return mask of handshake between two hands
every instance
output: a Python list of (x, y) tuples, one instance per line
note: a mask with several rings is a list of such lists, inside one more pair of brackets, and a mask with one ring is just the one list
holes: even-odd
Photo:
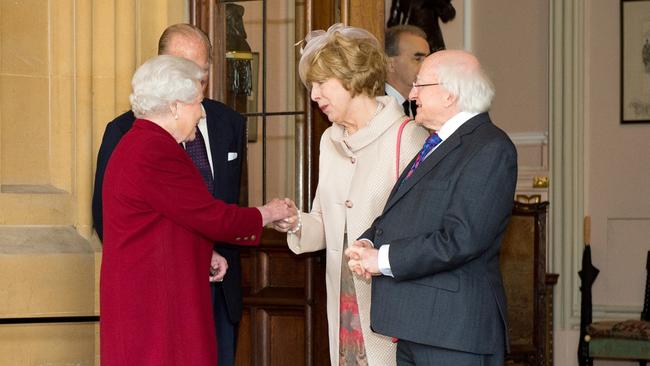
[(270, 225), (274, 229), (280, 232), (286, 232), (292, 230), (299, 230), (296, 228), (299, 224), (299, 213), (296, 205), (291, 199), (287, 198), (282, 199), (276, 198), (264, 205), (258, 208), (262, 215), (263, 223), (264, 226)]
[[(280, 232), (287, 232), (296, 233), (300, 231), (301, 227), (300, 215), (296, 205), (290, 198), (279, 199), (277, 198), (272, 200), (265, 205), (258, 208), (262, 214), (264, 225), (270, 224), (272, 228)], [(369, 279), (373, 276), (381, 275), (378, 266), (378, 250), (374, 248), (368, 240), (356, 240), (350, 247), (345, 250), (345, 254), (348, 258), (348, 266), (356, 275)]]
[(295, 204), (291, 199), (287, 198), (281, 199), (275, 198), (263, 206), (257, 207), (262, 216), (263, 226), (271, 225), (276, 230), (285, 232), (291, 229), (295, 225), (297, 225), (299, 215), (298, 210)]

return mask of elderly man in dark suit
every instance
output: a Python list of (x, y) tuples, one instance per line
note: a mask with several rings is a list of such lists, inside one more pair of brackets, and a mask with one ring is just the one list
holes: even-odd
[(404, 171), (392, 191), (382, 213), (346, 254), (350, 257), (349, 266), (359, 275), (374, 276), (372, 286), (371, 325), (374, 332), (398, 338), (397, 365), (503, 365), (507, 346), (506, 301), (499, 266), (500, 245), (510, 216), (517, 176), (517, 159), (515, 147), (506, 134), (492, 123), (488, 112), (494, 93), (492, 85), (475, 57), (467, 52), (446, 50), (434, 53), (424, 61), (410, 94), (418, 106), (416, 120), (432, 132), (421, 151)]
[[(205, 98), (202, 102), (205, 118), (199, 121), (197, 139), (185, 146), (196, 165), (214, 197), (229, 203), (237, 203), (239, 196), (240, 181), (245, 138), (245, 121), (243, 116), (219, 102)], [(210, 272), (212, 284), (212, 297), (218, 347), (218, 365), (223, 366), (234, 365), (237, 329), (242, 313), (241, 268), (239, 251), (236, 247), (221, 243), (215, 243)], [(169, 27), (162, 34), (159, 42), (158, 53), (182, 57), (191, 60), (208, 72), (211, 59), (211, 46), (208, 36), (197, 27), (187, 24), (177, 24)], [(113, 151), (122, 137), (131, 127), (135, 119), (133, 112), (129, 111), (116, 118), (107, 125), (98, 155), (92, 206), (94, 225), (100, 239), (103, 239), (102, 198), (102, 188), (106, 166)], [(207, 74), (201, 85), (207, 85)], [(206, 281), (209, 272), (206, 267)]]

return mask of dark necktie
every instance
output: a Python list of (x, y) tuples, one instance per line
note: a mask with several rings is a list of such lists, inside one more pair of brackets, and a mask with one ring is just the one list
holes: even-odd
[(428, 137), (419, 153), (418, 154), (414, 163), (411, 167), (409, 171), (406, 176), (406, 178), (410, 177), (420, 164), (424, 160), (431, 150), (441, 142), (442, 142), (441, 138), (434, 132)]
[(412, 100), (411, 102), (410, 100), (410, 106), (413, 119), (416, 117), (417, 111), (417, 107), (416, 102)]
[(415, 101), (411, 101), (407, 99), (402, 104), (404, 111), (405, 115), (410, 117), (415, 118), (416, 114), (416, 111), (417, 107)]
[(404, 112), (406, 116), (410, 116), (410, 102), (409, 100), (405, 100), (402, 104), (404, 111)]
[(185, 143), (185, 148), (188, 154), (191, 158), (201, 174), (206, 184), (208, 189), (211, 194), (214, 192), (214, 182), (208, 158), (205, 142), (199, 128), (196, 126), (196, 136), (194, 140)]

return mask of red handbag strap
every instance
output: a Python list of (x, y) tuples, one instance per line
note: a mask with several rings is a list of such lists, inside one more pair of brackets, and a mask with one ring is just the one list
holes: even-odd
[(399, 168), (400, 158), (400, 154), (401, 138), (403, 130), (405, 126), (410, 120), (408, 116), (407, 116), (401, 124), (399, 128), (398, 133), (396, 147), (396, 180), (398, 180), (400, 175)]

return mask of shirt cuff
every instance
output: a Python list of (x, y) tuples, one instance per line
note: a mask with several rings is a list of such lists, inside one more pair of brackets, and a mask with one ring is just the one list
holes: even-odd
[(378, 265), (379, 269), (382, 274), (387, 276), (394, 277), (390, 266), (389, 259), (389, 250), (390, 246), (391, 245), (388, 244), (380, 246), (378, 253)]
[(371, 246), (372, 247), (374, 248), (375, 246), (373, 242), (372, 241), (372, 240), (365, 238), (360, 238), (362, 239), (358, 239), (358, 241), (364, 241), (368, 242)]

